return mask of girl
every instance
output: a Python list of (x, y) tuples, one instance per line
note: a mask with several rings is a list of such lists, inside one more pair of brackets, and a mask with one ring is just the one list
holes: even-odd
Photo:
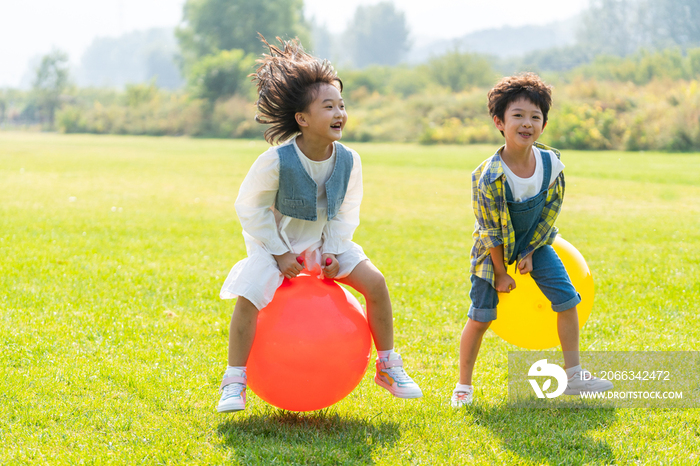
[(375, 382), (397, 397), (414, 398), (423, 396), (420, 387), (405, 373), (400, 355), (393, 351), (393, 333), (392, 310), (388, 289), (383, 275), (368, 259), (361, 247), (352, 241), (353, 232), (359, 224), (359, 210), (362, 197), (361, 163), (358, 154), (339, 143), (347, 118), (342, 95), (342, 83), (330, 63), (318, 60), (305, 52), (297, 40), (282, 42), (282, 49), (271, 45), (261, 38), (271, 53), (258, 60), (259, 66), (253, 77), (258, 89), (256, 122), (271, 125), (265, 132), (265, 138), (270, 144), (283, 143), (267, 150), (256, 160), (242, 183), (235, 207), (242, 225), (248, 256), (233, 267), (219, 294), (224, 299), (237, 298), (230, 325), (228, 363), (221, 386), (221, 398), (217, 407), (220, 413), (245, 409), (246, 364), (255, 335), (258, 311), (270, 302), (284, 278), (293, 279), (304, 269), (353, 287), (366, 298), (369, 325), (378, 353)]

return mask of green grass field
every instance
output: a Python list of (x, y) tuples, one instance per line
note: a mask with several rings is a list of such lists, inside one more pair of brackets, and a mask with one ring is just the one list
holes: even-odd
[[(488, 332), (475, 372), (476, 404), (456, 412), (446, 404), (457, 377), (458, 341), (468, 308), (468, 263), (473, 223), (469, 195), (470, 171), (494, 151), (495, 147), (351, 144), (363, 157), (365, 195), (361, 224), (354, 237), (387, 278), (395, 307), (396, 346), (426, 395), (419, 401), (396, 400), (372, 383), (372, 369), (349, 397), (322, 412), (299, 414), (280, 411), (251, 394), (247, 411), (230, 416), (215, 413), (218, 386), (225, 363), (228, 322), (234, 303), (218, 299), (219, 288), (230, 267), (246, 254), (234, 207), (239, 184), (256, 156), (267, 148), (263, 142), (134, 137), (84, 136), (0, 132), (0, 369), (0, 464), (431, 464), (700, 464), (700, 414), (698, 410), (631, 409), (519, 410), (507, 405), (507, 353), (518, 349)], [(567, 166), (567, 196), (558, 224), (561, 234), (584, 254), (597, 282), (594, 310), (582, 333), (581, 350), (699, 350), (700, 316), (700, 154), (676, 154), (566, 151), (562, 159)]]

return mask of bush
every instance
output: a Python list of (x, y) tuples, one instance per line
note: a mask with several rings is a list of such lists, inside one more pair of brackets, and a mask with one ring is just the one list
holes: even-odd
[[(609, 149), (687, 151), (700, 151), (700, 93), (698, 81), (678, 79), (682, 70), (689, 75), (700, 72), (700, 49), (691, 49), (684, 56), (672, 51), (665, 54), (639, 54), (636, 59), (603, 58), (597, 63), (612, 63), (607, 80), (584, 77), (579, 71), (555, 78), (554, 103), (542, 141), (560, 149), (600, 150)], [(343, 139), (352, 141), (419, 142), (425, 144), (465, 144), (478, 143), (501, 144), (503, 140), (488, 114), (486, 96), (490, 84), (455, 92), (437, 84), (429, 66), (372, 67), (365, 70), (340, 73), (345, 85), (345, 95), (349, 116)], [(255, 109), (252, 96), (246, 91), (211, 101), (182, 92), (163, 91), (152, 83), (129, 86), (123, 91), (96, 89), (74, 89), (62, 100), (63, 106), (57, 113), (56, 123), (60, 131), (125, 134), (180, 135), (235, 138), (260, 138), (266, 127), (254, 121)], [(5, 125), (30, 125), (37, 108), (31, 92), (5, 90), (0, 93), (0, 114), (4, 114)], [(674, 67), (676, 71), (663, 71), (668, 77), (655, 77), (643, 84), (635, 84), (634, 80), (646, 80), (649, 75), (661, 74), (659, 62)]]
[(428, 68), (434, 81), (442, 86), (446, 87), (455, 92), (459, 92), (467, 89), (473, 87), (485, 86), (493, 83), (496, 77), (489, 61), (482, 55), (461, 52), (457, 50), (455, 50), (430, 60), (428, 64)]
[(700, 92), (697, 80), (686, 84), (671, 86), (659, 84), (648, 88), (649, 93), (645, 98), (645, 102), (632, 117), (627, 133), (624, 148), (630, 150), (700, 151)]
[(620, 121), (615, 111), (610, 108), (605, 109), (598, 105), (566, 103), (558, 108), (553, 109), (550, 114), (544, 137), (555, 147), (565, 149), (590, 149), (594, 150), (611, 149), (618, 147), (624, 136), (624, 126)]
[(203, 135), (224, 138), (262, 138), (266, 127), (256, 122), (254, 119), (256, 111), (254, 104), (240, 96), (235, 95), (228, 99), (217, 101), (210, 119), (209, 128)]
[(84, 133), (95, 132), (89, 130), (89, 125), (86, 117), (84, 113), (80, 108), (73, 106), (68, 106), (57, 112), (56, 119), (56, 125), (59, 131), (65, 133)]
[(457, 118), (449, 118), (440, 125), (433, 125), (425, 128), (418, 138), (418, 142), (422, 144), (438, 144), (436, 143), (449, 144), (498, 143), (502, 141), (492, 125), (477, 121), (464, 121)]
[(609, 56), (598, 56), (589, 64), (581, 66), (572, 71), (570, 75), (609, 81), (628, 81), (637, 84), (647, 84), (654, 80), (667, 79), (671, 80), (692, 79), (700, 77), (700, 48), (688, 49), (684, 56), (679, 49), (669, 49), (653, 52), (642, 50), (633, 55), (627, 57)]
[(376, 93), (384, 95), (397, 95), (405, 97), (423, 92), (433, 84), (433, 82), (425, 66), (413, 67), (402, 65), (396, 67), (380, 66), (375, 65), (361, 70), (344, 70), (338, 73), (343, 81), (344, 89), (351, 93), (360, 93), (367, 96)]
[(192, 100), (184, 94), (169, 93), (158, 91), (150, 100), (125, 106), (115, 103), (106, 106), (98, 101), (94, 102), (92, 106), (86, 108), (73, 105), (66, 106), (57, 113), (57, 126), (59, 131), (68, 133), (77, 132), (119, 134), (158, 135), (200, 135), (203, 131), (203, 102), (199, 100)]

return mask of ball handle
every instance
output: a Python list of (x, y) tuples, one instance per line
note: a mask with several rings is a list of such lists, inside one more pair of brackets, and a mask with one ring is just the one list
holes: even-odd
[[(296, 259), (299, 264), (303, 266), (304, 260), (303, 256), (298, 256)], [(332, 259), (330, 258), (326, 258), (325, 265), (328, 266), (332, 264)]]

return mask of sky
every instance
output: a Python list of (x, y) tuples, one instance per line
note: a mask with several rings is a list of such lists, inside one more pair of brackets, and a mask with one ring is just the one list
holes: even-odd
[[(175, 27), (180, 21), (185, 0), (0, 0), (0, 87), (17, 87), (32, 74), (30, 62), (56, 48), (67, 52), (72, 63), (77, 65), (84, 51), (96, 37), (114, 37), (129, 32), (157, 27)], [(497, 0), (392, 0), (396, 7), (405, 12), (414, 41), (426, 41), (430, 39), (448, 39), (479, 30), (507, 26), (520, 26), (530, 23), (542, 24), (569, 18), (585, 8), (590, 0)], [(325, 0), (304, 0), (306, 17), (327, 26), (332, 33), (342, 32), (352, 16), (357, 6), (378, 3), (379, 0), (345, 0), (341, 2)]]

